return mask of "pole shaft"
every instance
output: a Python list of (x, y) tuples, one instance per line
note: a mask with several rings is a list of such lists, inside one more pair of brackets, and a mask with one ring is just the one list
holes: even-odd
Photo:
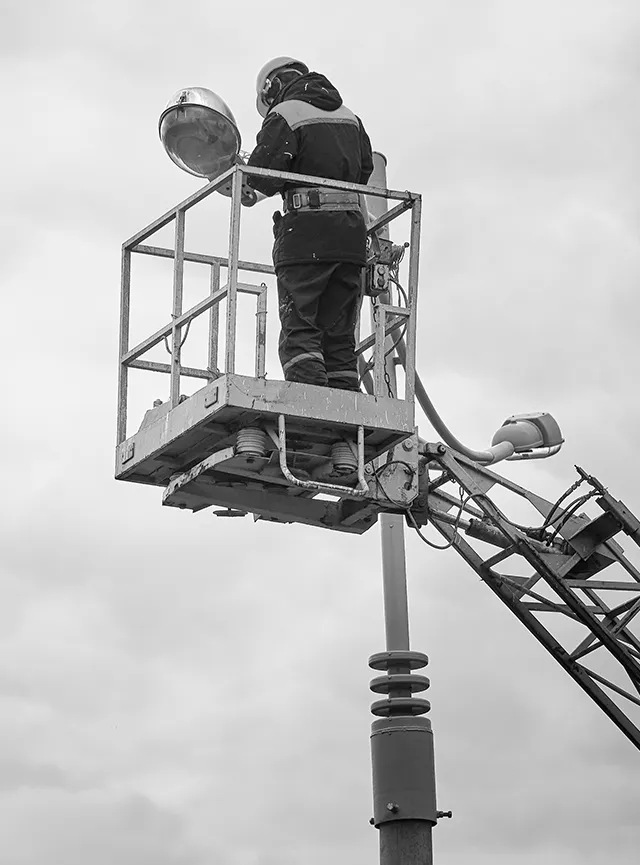
[[(388, 652), (410, 651), (408, 605), (404, 532), (404, 517), (400, 514), (382, 514), (380, 518), (382, 553), (383, 589), (386, 648)], [(432, 823), (425, 819), (399, 819), (380, 822), (378, 826), (380, 846), (380, 865), (432, 865)], [(397, 789), (400, 794), (417, 760), (422, 770), (430, 774), (433, 781), (433, 806), (435, 810), (435, 780), (433, 776), (433, 757), (423, 763), (423, 752), (419, 749), (407, 748), (399, 762), (393, 762), (399, 772)], [(382, 188), (387, 188), (386, 161), (381, 154), (374, 153), (374, 171), (370, 182)], [(392, 353), (382, 361), (392, 396), (397, 397), (397, 382)], [(387, 200), (368, 198), (369, 212), (377, 219), (387, 211)], [(411, 673), (411, 668), (408, 662), (388, 667), (388, 675)], [(381, 793), (378, 784), (383, 784), (385, 779), (377, 779), (376, 762), (374, 757), (374, 799)], [(413, 219), (411, 243), (418, 243)], [(381, 230), (380, 235), (389, 238), (388, 224)], [(415, 734), (399, 731), (394, 736), (410, 736)], [(408, 387), (406, 397), (413, 399), (413, 390)], [(375, 393), (381, 393), (381, 384), (378, 380)], [(388, 293), (380, 298), (388, 303), (390, 298)], [(411, 697), (410, 687), (402, 696)], [(392, 344), (389, 337), (384, 346)], [(379, 368), (376, 378), (381, 378)]]
[(386, 646), (387, 651), (410, 650), (409, 630), (404, 531), (404, 519), (402, 515), (392, 514), (382, 514), (380, 520), (381, 532), (383, 591)]
[(379, 828), (380, 834), (380, 865), (432, 865), (433, 861), (432, 844), (432, 827), (428, 822), (420, 820), (400, 820), (382, 824)]

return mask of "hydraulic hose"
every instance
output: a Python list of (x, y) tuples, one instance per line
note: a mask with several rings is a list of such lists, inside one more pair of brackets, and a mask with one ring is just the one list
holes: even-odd
[[(477, 451), (467, 447), (455, 437), (443, 421), (429, 397), (417, 372), (415, 376), (415, 397), (435, 430), (445, 443), (459, 453), (480, 464), (489, 465), (510, 457), (514, 454), (516, 448), (509, 442), (502, 442), (483, 451)], [(406, 370), (406, 345), (404, 339), (400, 339), (396, 347), (396, 351), (403, 366)]]

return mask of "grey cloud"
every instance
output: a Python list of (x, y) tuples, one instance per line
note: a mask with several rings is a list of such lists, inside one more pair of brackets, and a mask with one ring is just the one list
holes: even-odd
[[(557, 414), (568, 440), (564, 452), (548, 465), (507, 467), (503, 471), (553, 499), (572, 479), (572, 460), (595, 472), (633, 507), (636, 432), (637, 204), (636, 200), (638, 8), (632, 2), (410, 3), (400, 10), (340, 6), (340, 28), (328, 14), (311, 29), (303, 14), (248, 27), (265, 9), (254, 2), (238, 11), (188, 1), (184, 6), (64, 3), (15, 11), (3, 68), (30, 104), (43, 106), (20, 121), (26, 134), (2, 139), (2, 183), (7, 202), (1, 263), (7, 320), (4, 348), (16, 368), (4, 392), (2, 553), (0, 765), (12, 781), (32, 780), (3, 794), (0, 846), (11, 865), (134, 864), (325, 865), (327, 861), (375, 862), (377, 837), (370, 825), (368, 654), (383, 649), (378, 537), (344, 538), (312, 530), (186, 515), (161, 508), (158, 491), (111, 482), (120, 243), (198, 186), (164, 157), (155, 128), (159, 111), (173, 91), (187, 82), (213, 87), (233, 106), (248, 148), (257, 125), (251, 94), (255, 70), (269, 55), (303, 46), (313, 65), (329, 72), (389, 158), (389, 183), (425, 194), (419, 366), (437, 406), (462, 437), (481, 447), (508, 413), (541, 407)], [(630, 746), (453, 553), (436, 555), (408, 535), (413, 645), (429, 653), (440, 804), (456, 814), (435, 832), (438, 862), (518, 865), (635, 862), (638, 834), (629, 805), (639, 796), (634, 756)], [(226, 248), (226, 216), (212, 205), (188, 241)], [(268, 208), (247, 214), (243, 242), (258, 257), (269, 256)], [(168, 315), (153, 273), (145, 276), (146, 303)], [(137, 395), (134, 417), (157, 395), (155, 382)], [(386, 48), (379, 51), (383, 16)]]
[(70, 794), (45, 792), (37, 794), (21, 794), (4, 801), (3, 818), (0, 822), (0, 840), (5, 851), (11, 850), (12, 861), (19, 865), (37, 865), (45, 861), (54, 865), (83, 865), (89, 860), (99, 865), (111, 865), (115, 861), (127, 865), (201, 865), (211, 860), (196, 849), (185, 836), (182, 823), (175, 815), (156, 807), (144, 797), (134, 795), (92, 794)]

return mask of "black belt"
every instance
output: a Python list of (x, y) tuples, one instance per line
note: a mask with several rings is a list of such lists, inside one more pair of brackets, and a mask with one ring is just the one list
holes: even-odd
[(359, 193), (338, 191), (327, 191), (311, 188), (302, 188), (286, 191), (284, 198), (284, 211), (319, 211), (360, 210), (360, 198)]

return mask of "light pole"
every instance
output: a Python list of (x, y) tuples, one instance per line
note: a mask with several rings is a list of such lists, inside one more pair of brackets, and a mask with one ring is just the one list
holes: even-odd
[[(383, 593), (386, 651), (372, 656), (368, 661), (371, 668), (386, 674), (377, 676), (370, 683), (371, 691), (388, 696), (372, 704), (371, 711), (378, 718), (372, 722), (371, 741), (374, 814), (372, 822), (380, 832), (380, 865), (432, 865), (432, 829), (437, 821), (433, 738), (430, 721), (422, 717), (430, 708), (429, 702), (412, 695), (429, 688), (429, 680), (424, 676), (412, 673), (428, 664), (428, 656), (410, 650), (404, 533), (404, 516), (384, 513), (380, 517), (382, 553)], [(379, 188), (387, 188), (386, 161), (382, 154), (374, 153), (374, 171), (368, 183)], [(383, 215), (387, 208), (386, 199), (370, 197), (366, 204), (374, 220)], [(394, 396), (398, 391), (392, 351), (386, 359), (386, 379)], [(381, 229), (381, 236), (388, 237), (388, 226)]]

